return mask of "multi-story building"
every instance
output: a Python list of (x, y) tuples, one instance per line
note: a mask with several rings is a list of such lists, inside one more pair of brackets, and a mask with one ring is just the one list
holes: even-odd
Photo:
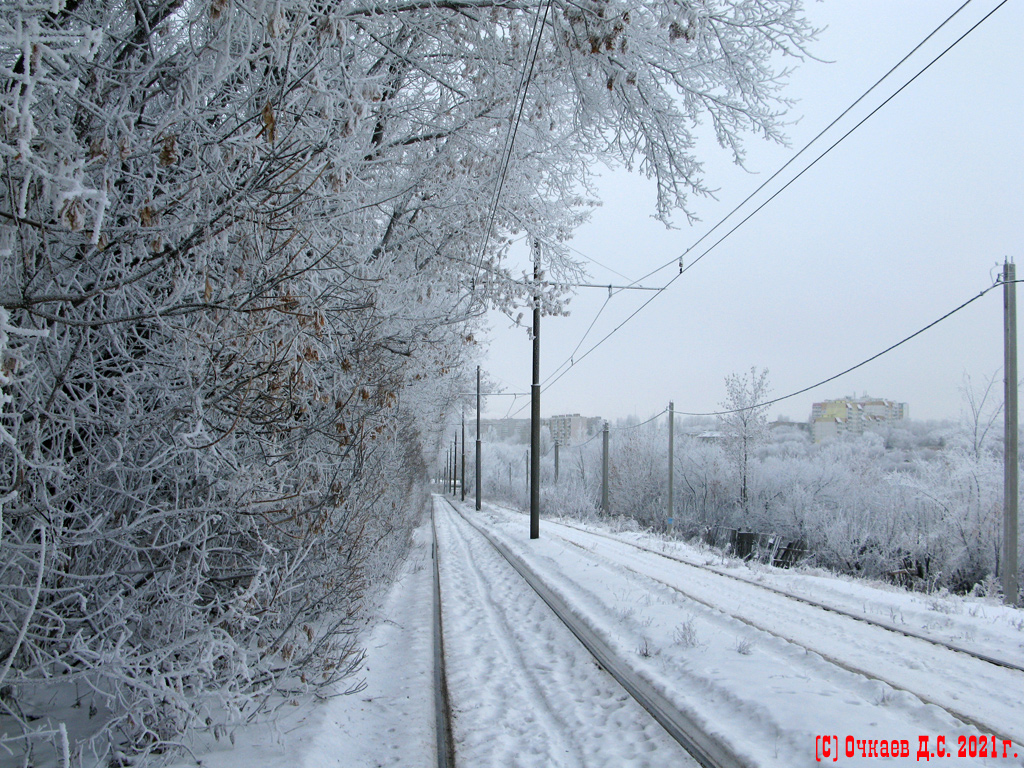
[(570, 445), (580, 442), (587, 437), (587, 424), (589, 420), (582, 417), (578, 414), (555, 415), (546, 420), (552, 440), (563, 446)]
[(861, 398), (852, 397), (813, 403), (810, 419), (812, 435), (815, 443), (844, 434), (862, 434), (866, 431), (871, 431), (910, 417), (908, 404), (865, 396)]

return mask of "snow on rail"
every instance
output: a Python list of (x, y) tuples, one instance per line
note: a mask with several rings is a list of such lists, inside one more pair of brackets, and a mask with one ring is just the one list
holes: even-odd
[[(998, 762), (968, 754), (969, 762), (941, 760), (943, 768), (962, 764), (1024, 766), (1019, 729), (1024, 690), (1019, 671), (841, 615), (681, 562), (660, 558), (615, 537), (593, 537), (573, 528), (559, 529), (545, 520), (540, 540), (526, 540), (525, 516), (510, 515), (487, 503), (481, 513), (463, 512), (518, 558), (597, 633), (634, 670), (750, 766), (816, 765), (815, 751), (827, 737), (847, 751), (846, 737), (854, 744), (887, 737), (910, 743), (970, 744), (986, 735), (1010, 749)], [(918, 623), (927, 612), (934, 623), (938, 608), (925, 611), (910, 596), (826, 576), (761, 573), (767, 579), (790, 577), (797, 588), (845, 605), (864, 600), (865, 613), (894, 605), (907, 611), (907, 620)], [(977, 615), (973, 611), (950, 625), (950, 630), (976, 627), (979, 636), (968, 638), (998, 656), (1021, 641), (1018, 612)], [(900, 755), (894, 764), (916, 764), (915, 754)], [(552, 533), (564, 530), (570, 541)]]
[(461, 514), (455, 505), (448, 502), (451, 507), (493, 546), (496, 551), (514, 568), (601, 665), (673, 738), (705, 768), (742, 768), (745, 764), (723, 744), (704, 732), (685, 715), (673, 706), (669, 700), (623, 662), (595, 632), (569, 609), (568, 605), (551, 590), (515, 555), (483, 529)]
[(518, 768), (653, 768), (696, 768), (699, 764), (609, 675), (512, 566), (475, 530), (435, 494), (445, 635), (445, 650), (456, 760), (459, 766), (514, 766)]
[(437, 542), (436, 524), (432, 509), (431, 516), (432, 541), (431, 546), (433, 593), (433, 641), (434, 663), (435, 726), (438, 768), (455, 768), (450, 708), (444, 658), (443, 625), (440, 584), (439, 562)]
[(632, 542), (606, 533), (582, 528), (560, 520), (555, 525), (573, 529), (589, 535), (602, 537), (666, 559), (696, 568), (702, 569), (799, 602), (906, 636), (911, 637), (964, 654), (994, 665), (1024, 672), (1024, 665), (974, 649), (970, 649), (961, 644), (946, 641), (924, 632), (876, 619), (804, 596), (758, 582), (710, 565), (696, 562)]
[[(1001, 741), (1006, 740), (1024, 744), (1024, 733), (1007, 730), (1019, 724), (1016, 712), (998, 725), (987, 724), (977, 715), (967, 713), (963, 707), (952, 703), (948, 697), (936, 696), (932, 691), (922, 690), (925, 686), (912, 687), (864, 664), (857, 665), (843, 658), (841, 654), (823, 649), (820, 645), (810, 644), (772, 626), (770, 621), (760, 620), (730, 610), (697, 595), (693, 591), (610, 558), (605, 558), (610, 562), (642, 577), (648, 578), (682, 595), (711, 609), (725, 612), (733, 618), (755, 629), (769, 634), (817, 654), (826, 661), (843, 669), (886, 684), (897, 690), (906, 691), (926, 703), (943, 709), (958, 720), (976, 727), (980, 732), (996, 736)], [(874, 627), (889, 631), (888, 627), (868, 621)], [(582, 549), (587, 549), (577, 542), (566, 539), (567, 542)], [(736, 579), (751, 586), (761, 586), (746, 580)], [(636, 547), (641, 551), (659, 554), (652, 550)], [(844, 618), (857, 618), (848, 616), (842, 612), (835, 612)], [(816, 608), (830, 609), (799, 600)], [(986, 661), (972, 654), (967, 653), (977, 661)], [(947, 650), (945, 643), (933, 643)], [(726, 575), (710, 569), (706, 569), (720, 576)], [(1012, 665), (997, 665), (1013, 669)], [(592, 557), (596, 553), (588, 551)], [(775, 590), (768, 590), (782, 595)]]

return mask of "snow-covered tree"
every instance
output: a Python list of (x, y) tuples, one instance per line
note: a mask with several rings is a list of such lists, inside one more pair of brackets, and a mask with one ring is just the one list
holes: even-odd
[(562, 244), (590, 210), (589, 183), (595, 161), (633, 165), (657, 181), (656, 212), (665, 220), (706, 189), (695, 152), (695, 124), (703, 118), (739, 161), (741, 132), (779, 138), (780, 55), (799, 55), (810, 34), (797, 0), (507, 2), (500, 0), (323, 3), (317, 0), (13, 0), (0, 6), (0, 174), (0, 306), (3, 312), (0, 483), (0, 684), (12, 687), (22, 709), (0, 697), (7, 716), (34, 730), (23, 709), (43, 700), (54, 681), (81, 685), (109, 716), (91, 747), (139, 752), (167, 749), (187, 729), (206, 722), (216, 729), (277, 686), (331, 682), (359, 662), (352, 633), (363, 597), (400, 556), (427, 470), (476, 356), (480, 317), (488, 306), (512, 310), (531, 301), (528, 286), (505, 263), (509, 241), (524, 230), (549, 242), (544, 311), (561, 311), (559, 284), (580, 274)]
[(720, 429), (725, 433), (729, 448), (729, 454), (734, 465), (738, 480), (738, 499), (741, 510), (748, 515), (750, 511), (748, 485), (751, 456), (755, 448), (765, 440), (768, 434), (766, 401), (770, 390), (767, 369), (759, 371), (753, 365), (748, 373), (728, 375), (725, 380), (727, 398), (720, 404), (723, 412), (719, 417)]
[(667, 467), (666, 460), (667, 430), (661, 430), (654, 423), (623, 430), (616, 430), (610, 450), (614, 469), (611, 473), (609, 493), (613, 513), (634, 518), (643, 525), (661, 528), (666, 524), (666, 513)]
[(998, 390), (998, 379), (996, 374), (986, 377), (980, 386), (975, 386), (969, 374), (965, 373), (960, 390), (964, 404), (959, 435), (970, 454), (977, 458), (994, 450), (1000, 438), (998, 426), (1003, 406)]

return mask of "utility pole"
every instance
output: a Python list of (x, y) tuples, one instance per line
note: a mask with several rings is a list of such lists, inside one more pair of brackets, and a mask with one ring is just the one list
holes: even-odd
[(559, 442), (556, 440), (554, 443), (554, 483), (557, 484), (559, 479)]
[(1004, 263), (1003, 279), (1004, 289), (1004, 507), (1002, 582), (1004, 601), (1007, 605), (1016, 605), (1018, 596), (1017, 570), (1018, 510), (1018, 398), (1015, 265), (1007, 259)]
[[(526, 451), (524, 458), (524, 467), (526, 482), (526, 494), (528, 498), (530, 496), (531, 484), (530, 470), (531, 464), (531, 452), (529, 448)], [(532, 516), (531, 518), (531, 529), (532, 527)]]
[(602, 444), (603, 448), (602, 461), (601, 511), (607, 515), (609, 510), (609, 424), (605, 420), (603, 428)]
[(533, 239), (534, 257), (534, 302), (532, 331), (533, 351), (531, 395), (531, 443), (530, 484), (530, 539), (539, 539), (540, 487), (540, 321), (541, 316), (540, 273), (541, 252), (539, 239)]
[(481, 411), (480, 366), (477, 366), (476, 377), (476, 429), (475, 452), (475, 509), (480, 512), (481, 508)]
[(452, 457), (452, 481), (451, 492), (454, 498), (457, 492), (458, 472), (457, 474), (458, 438), (457, 433), (453, 442)]
[(667, 523), (669, 532), (672, 532), (674, 524), (674, 402), (670, 401), (669, 406), (668, 437), (669, 437), (668, 452), (668, 492), (667, 515)]
[(461, 430), (462, 436), (461, 469), (462, 482), (460, 490), (460, 499), (463, 503), (465, 500), (465, 490), (466, 480), (465, 476), (466, 464), (466, 450), (465, 427), (465, 421), (464, 410), (462, 416)]

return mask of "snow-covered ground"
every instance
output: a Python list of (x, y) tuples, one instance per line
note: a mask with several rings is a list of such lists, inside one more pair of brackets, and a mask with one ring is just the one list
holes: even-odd
[[(1003, 736), (1017, 740), (1004, 757), (990, 764), (1023, 765), (1024, 672), (996, 668), (961, 654), (778, 596), (761, 589), (593, 535), (545, 521), (539, 541), (528, 542), (524, 516), (489, 507), (481, 516), (488, 528), (547, 581), (651, 681), (662, 686), (675, 703), (733, 747), (751, 765), (796, 765), (813, 763), (819, 736), (835, 737), (846, 763), (845, 738), (866, 740), (907, 740), (911, 754), (897, 763), (917, 762), (921, 736), (927, 736), (932, 753), (940, 735), (955, 756), (960, 735), (964, 737), (968, 758), (941, 759), (941, 764), (986, 764), (982, 757), (970, 757), (970, 737), (980, 734), (934, 704), (960, 712), (996, 732), (1000, 756)], [(943, 629), (961, 641), (966, 637), (992, 655), (1021, 662), (1022, 613), (982, 601), (916, 596), (862, 583), (734, 564), (728, 568), (754, 581), (763, 579), (821, 602), (835, 602), (932, 632)], [(723, 564), (721, 558), (684, 545), (628, 533), (632, 541), (698, 562)], [(860, 757), (862, 763), (877, 761), (880, 757)]]
[[(235, 730), (235, 747), (223, 740), (216, 743), (205, 741), (191, 747), (202, 768), (375, 768), (387, 766), (414, 768), (437, 765), (434, 736), (431, 533), (429, 522), (415, 531), (411, 554), (383, 606), (380, 619), (365, 639), (366, 658), (358, 677), (366, 684), (356, 693), (326, 699), (286, 702), (278, 709), (276, 721), (272, 719)], [(173, 768), (195, 768), (197, 760), (179, 760)]]
[(448, 682), (454, 716), (453, 728), (458, 764), (470, 766), (660, 766), (693, 766), (697, 765), (639, 705), (602, 669), (524, 580), (475, 531), (441, 503), (436, 504)]
[[(819, 759), (847, 764), (1024, 766), (1024, 674), (770, 593), (757, 583), (956, 643), (1019, 664), (1024, 661), (1024, 611), (999, 606), (994, 600), (912, 594), (891, 587), (799, 569), (787, 571), (736, 562), (703, 549), (649, 535), (543, 521), (540, 540), (530, 541), (524, 515), (489, 505), (479, 514), (469, 505), (456, 505), (521, 558), (634, 669), (751, 766), (811, 766)], [(439, 499), (435, 499), (447, 663), (457, 761), (459, 766), (687, 766), (693, 762), (603, 671), (522, 580), (474, 528)], [(276, 726), (258, 725), (236, 731), (236, 746), (198, 744), (193, 748), (202, 765), (211, 768), (350, 766), (436, 766), (432, 680), (430, 526), (418, 530), (413, 553), (367, 642), (364, 690), (355, 694), (289, 708)], [(908, 757), (882, 757), (882, 739), (888, 754), (894, 741), (907, 743)], [(746, 583), (668, 559), (659, 553), (741, 577)], [(990, 753), (994, 731), (998, 757), (980, 758), (979, 735)], [(953, 716), (949, 709), (984, 725), (980, 731)], [(921, 737), (928, 737), (928, 760), (918, 754)], [(949, 757), (935, 756), (939, 736)], [(967, 757), (956, 757), (961, 736)], [(1014, 739), (1003, 758), (1003, 737)]]

